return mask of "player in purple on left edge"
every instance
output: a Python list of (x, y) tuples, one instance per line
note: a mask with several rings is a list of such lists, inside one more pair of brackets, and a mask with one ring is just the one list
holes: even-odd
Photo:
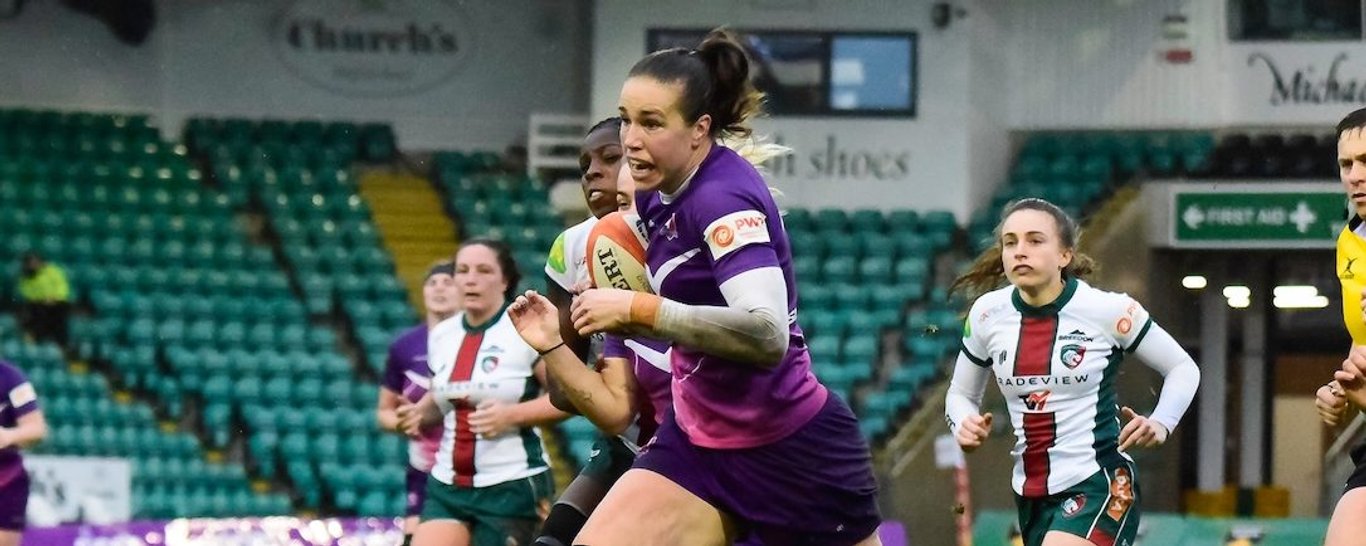
[[(428, 332), (430, 327), (452, 316), (460, 310), (459, 289), (454, 280), (454, 264), (447, 259), (434, 265), (426, 275), (423, 287), (425, 318), (423, 323), (404, 332), (390, 346), (382, 383), (379, 390), (377, 418), (382, 429), (400, 434), (399, 421), (396, 411), (400, 405), (419, 402), (429, 389), (432, 372), (428, 364)], [(441, 438), (442, 428), (436, 425), (420, 438), (411, 439), (409, 445), (409, 465), (407, 471), (407, 499), (403, 529), (405, 546), (409, 544), (416, 530), (424, 499), (427, 474), (430, 470)]]
[(0, 447), (0, 546), (19, 546), (26, 523), (25, 515), (29, 491), (29, 479), (23, 465), (20, 449), (28, 447), (44, 439), (47, 433), (47, 425), (40, 409), (35, 390), (18, 367), (0, 359)]

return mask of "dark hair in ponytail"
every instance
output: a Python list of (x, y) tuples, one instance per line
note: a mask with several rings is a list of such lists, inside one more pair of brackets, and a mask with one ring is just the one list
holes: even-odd
[(1097, 270), (1099, 265), (1089, 256), (1077, 251), (1080, 229), (1077, 222), (1061, 208), (1046, 200), (1035, 198), (1026, 198), (1014, 202), (1006, 206), (996, 227), (993, 231), (993, 243), (977, 257), (968, 270), (957, 278), (949, 288), (950, 292), (964, 291), (967, 295), (974, 298), (1003, 285), (1006, 280), (1002, 255), (1001, 230), (1005, 219), (1015, 212), (1021, 210), (1035, 210), (1047, 213), (1054, 219), (1062, 247), (1073, 251), (1072, 261), (1063, 269), (1063, 277), (1083, 278)]
[(749, 60), (739, 39), (728, 30), (717, 28), (708, 33), (696, 50), (674, 48), (653, 52), (635, 64), (627, 77), (646, 76), (664, 83), (681, 83), (683, 87), (679, 105), (686, 122), (693, 123), (705, 114), (711, 117), (710, 135), (714, 138), (730, 136), (746, 137), (750, 135), (749, 121), (760, 113), (764, 94), (754, 87), (750, 79)]

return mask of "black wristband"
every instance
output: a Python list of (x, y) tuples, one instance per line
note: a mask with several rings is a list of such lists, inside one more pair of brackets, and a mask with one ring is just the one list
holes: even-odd
[(561, 341), (560, 343), (544, 351), (538, 351), (540, 356), (544, 356), (566, 345), (566, 341)]

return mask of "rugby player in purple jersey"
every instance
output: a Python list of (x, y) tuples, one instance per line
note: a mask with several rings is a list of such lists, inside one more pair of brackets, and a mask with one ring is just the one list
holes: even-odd
[(637, 190), (637, 204), (649, 236), (647, 262), (655, 294), (594, 288), (576, 297), (571, 313), (580, 334), (607, 332), (669, 340), (673, 409), (634, 465), (615, 485), (574, 542), (599, 546), (634, 544), (728, 544), (751, 533), (767, 544), (879, 545), (876, 531), (880, 521), (868, 447), (847, 404), (820, 384), (811, 371), (810, 355), (797, 321), (797, 292), (791, 266), (790, 245), (775, 202), (760, 173), (739, 154), (718, 144), (718, 139), (749, 135), (748, 120), (757, 113), (762, 95), (750, 84), (748, 61), (734, 36), (713, 30), (696, 50), (678, 48), (652, 53), (633, 66), (621, 92), (622, 142)]

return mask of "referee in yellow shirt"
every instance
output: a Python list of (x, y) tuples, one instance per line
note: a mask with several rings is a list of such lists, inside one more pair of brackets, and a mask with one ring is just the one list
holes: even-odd
[[(1352, 338), (1352, 346), (1341, 370), (1335, 372), (1334, 380), (1318, 389), (1316, 406), (1325, 423), (1335, 425), (1343, 419), (1349, 406), (1359, 409), (1366, 408), (1366, 311), (1363, 307), (1363, 292), (1366, 288), (1366, 238), (1366, 109), (1359, 109), (1347, 115), (1337, 126), (1338, 143), (1337, 161), (1341, 180), (1353, 214), (1337, 241), (1336, 272), (1342, 287), (1344, 322)], [(1366, 546), (1366, 443), (1353, 449), (1351, 455), (1356, 468), (1345, 484), (1344, 492), (1335, 509), (1327, 531), (1325, 546)]]

